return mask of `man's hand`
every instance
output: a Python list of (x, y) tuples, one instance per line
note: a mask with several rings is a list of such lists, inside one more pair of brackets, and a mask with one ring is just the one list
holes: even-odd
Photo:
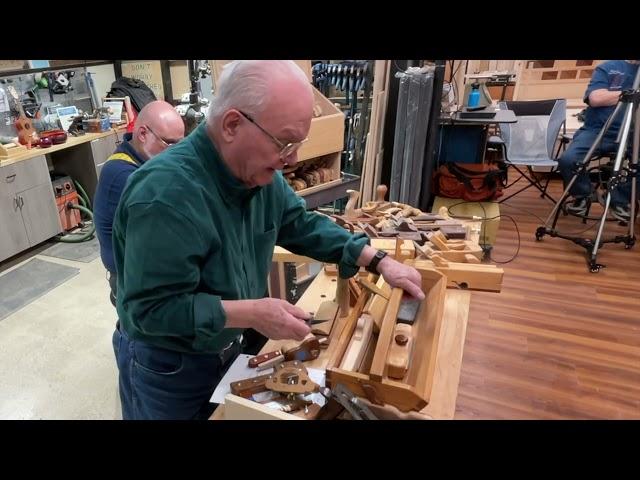
[(252, 327), (267, 337), (274, 340), (287, 339), (291, 339), (301, 341), (309, 334), (311, 329), (305, 322), (310, 316), (310, 314), (284, 300), (273, 298), (264, 298), (254, 301), (253, 312), (254, 321), (252, 323)]
[(420, 273), (415, 268), (401, 263), (387, 256), (380, 261), (377, 268), (380, 273), (388, 284), (393, 287), (397, 287), (401, 288), (417, 300), (423, 300), (425, 296), (421, 288), (422, 280)]

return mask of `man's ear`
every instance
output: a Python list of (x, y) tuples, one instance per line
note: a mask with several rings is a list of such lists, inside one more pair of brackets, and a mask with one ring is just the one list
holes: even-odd
[(221, 122), (222, 139), (226, 142), (232, 142), (237, 134), (241, 121), (241, 116), (238, 111), (232, 109), (224, 113)]

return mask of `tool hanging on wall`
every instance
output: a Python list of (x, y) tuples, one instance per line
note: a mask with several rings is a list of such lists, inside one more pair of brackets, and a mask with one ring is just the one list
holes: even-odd
[(209, 103), (208, 99), (202, 96), (202, 94), (199, 80), (211, 74), (209, 62), (198, 60), (187, 60), (190, 83), (190, 92), (183, 95), (180, 104), (176, 106), (176, 110), (182, 117), (185, 124), (185, 134), (189, 134), (205, 117), (205, 113)]
[[(329, 87), (333, 86), (336, 91), (345, 92), (345, 128), (344, 149), (342, 163), (346, 171), (359, 174), (362, 167), (361, 163), (363, 159), (370, 116), (369, 105), (372, 83), (372, 76), (373, 70), (371, 61), (365, 60), (346, 60), (338, 64), (330, 63), (317, 63), (312, 68), (312, 79), (314, 86), (320, 90), (325, 96), (329, 96)], [(358, 108), (358, 94), (361, 93), (362, 105)]]
[(60, 71), (54, 73), (55, 82), (53, 86), (53, 93), (58, 94), (65, 94), (74, 89), (73, 85), (71, 84), (70, 79), (75, 76), (75, 70), (70, 70), (68, 71)]

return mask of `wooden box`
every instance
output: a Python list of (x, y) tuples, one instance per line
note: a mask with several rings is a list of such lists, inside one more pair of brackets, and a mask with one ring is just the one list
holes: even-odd
[(329, 169), (329, 176), (324, 178), (322, 182), (296, 191), (297, 194), (303, 196), (325, 189), (341, 182), (341, 152), (336, 152), (323, 156), (299, 161), (294, 170), (285, 169), (283, 173), (286, 177), (293, 174), (295, 179), (300, 179), (307, 173), (321, 167), (326, 169), (325, 172)]
[(308, 135), (308, 139), (300, 148), (298, 152), (298, 159), (301, 161), (336, 152), (342, 152), (344, 144), (344, 131), (345, 115), (331, 102), (325, 97), (318, 90), (314, 88), (315, 106), (321, 110), (321, 115), (312, 119), (310, 130)]
[(360, 314), (357, 308), (353, 309), (338, 339), (338, 343), (329, 360), (326, 372), (326, 380), (329, 387), (342, 383), (356, 395), (367, 398), (373, 402), (390, 404), (402, 411), (419, 411), (429, 403), (432, 389), (441, 326), (443, 315), (447, 280), (445, 276), (434, 269), (422, 267), (418, 269), (422, 277), (422, 287), (427, 297), (421, 304), (411, 329), (413, 344), (409, 365), (406, 375), (400, 380), (390, 378), (388, 374), (387, 359), (394, 337), (394, 332), (403, 291), (399, 289), (393, 289), (378, 335), (374, 335), (359, 371), (347, 371), (339, 368)]
[[(308, 140), (301, 147), (298, 153), (298, 157), (300, 161), (311, 159), (342, 151), (344, 147), (344, 131), (345, 115), (317, 89), (313, 88), (316, 110), (320, 111), (321, 115), (312, 119), (311, 126), (308, 136)], [(214, 85), (217, 80), (225, 64), (232, 60), (210, 60)], [(311, 60), (296, 60), (295, 61), (307, 75), (311, 82)]]

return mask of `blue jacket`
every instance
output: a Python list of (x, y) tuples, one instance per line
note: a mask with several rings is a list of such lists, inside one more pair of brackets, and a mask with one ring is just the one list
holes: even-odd
[[(113, 254), (112, 237), (112, 229), (113, 221), (123, 190), (130, 175), (142, 165), (144, 161), (130, 144), (132, 133), (126, 133), (123, 141), (116, 149), (114, 153), (104, 165), (101, 171), (94, 200), (94, 220), (99, 243), (102, 262), (107, 270), (112, 273), (116, 272)], [(125, 154), (125, 156), (116, 154)]]
[[(592, 75), (591, 79), (584, 96), (584, 100), (588, 105), (588, 98), (591, 92), (600, 89), (606, 89), (610, 91), (620, 91), (631, 89), (639, 65), (630, 63), (624, 60), (609, 60), (597, 66)], [(615, 106), (599, 107), (593, 107), (589, 106), (586, 111), (585, 116), (584, 129), (600, 130), (614, 110)], [(606, 136), (615, 136), (619, 130), (624, 113), (620, 111), (614, 120)]]

